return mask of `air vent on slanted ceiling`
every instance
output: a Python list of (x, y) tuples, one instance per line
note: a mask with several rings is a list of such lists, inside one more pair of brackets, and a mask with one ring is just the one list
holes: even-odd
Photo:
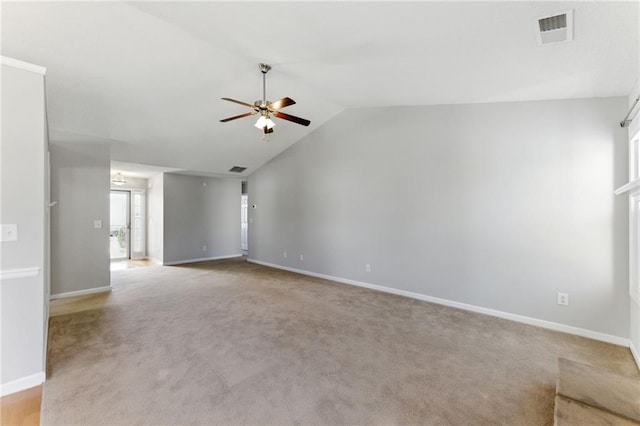
[(245, 170), (246, 170), (246, 167), (236, 166), (234, 166), (229, 170), (230, 172), (241, 173)]
[(558, 15), (546, 18), (540, 19), (538, 20), (539, 24), (539, 28), (541, 32), (551, 31), (557, 29), (566, 28), (567, 24), (566, 23), (566, 14), (561, 14), (563, 15)]
[(535, 19), (535, 30), (537, 41), (539, 46), (550, 44), (562, 43), (564, 42), (573, 40), (573, 10), (572, 10), (550, 16), (542, 17)]

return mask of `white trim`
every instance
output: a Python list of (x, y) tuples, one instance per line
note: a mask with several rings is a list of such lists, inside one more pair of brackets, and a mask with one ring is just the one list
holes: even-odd
[(18, 392), (40, 385), (45, 382), (46, 378), (45, 372), (39, 372), (28, 376), (14, 380), (10, 382), (0, 385), (0, 396), (4, 396)]
[(544, 320), (519, 315), (459, 302), (449, 300), (393, 288), (347, 279), (327, 275), (283, 266), (253, 259), (247, 259), (247, 261), (265, 266), (338, 282), (380, 291), (460, 309), (488, 315), (557, 331), (576, 335), (617, 345), (626, 347), (630, 347), (631, 343), (629, 339), (589, 330)]
[(0, 64), (9, 66), (40, 74), (44, 76), (46, 73), (46, 67), (41, 66), (29, 63), (12, 58), (4, 56), (0, 56)]
[(50, 295), (50, 300), (80, 296), (95, 294), (99, 293), (112, 292), (112, 286), (103, 286), (105, 287), (100, 287), (82, 290), (69, 292)]
[(145, 258), (155, 264), (159, 265), (163, 265), (163, 262), (155, 258), (148, 256)]
[(14, 269), (8, 270), (4, 270), (0, 271), (0, 280), (7, 280), (32, 277), (37, 277), (40, 273), (40, 267), (33, 267), (31, 268)]
[(635, 348), (632, 342), (629, 347), (633, 357), (639, 370), (640, 370), (640, 355)]
[(242, 257), (242, 254), (232, 254), (234, 255), (229, 255), (213, 257), (200, 258), (183, 260), (179, 261), (163, 262), (162, 265), (168, 266), (199, 262), (215, 260), (219, 260), (233, 258)]
[(620, 195), (633, 190), (639, 187), (640, 187), (640, 179), (636, 179), (634, 180), (629, 182), (621, 186), (614, 191), (615, 196), (616, 195)]
[(631, 299), (637, 301), (636, 295), (638, 291), (638, 285), (639, 281), (638, 270), (639, 264), (637, 259), (638, 257), (638, 246), (640, 242), (638, 239), (638, 222), (640, 214), (638, 210), (638, 204), (640, 201), (640, 194), (634, 193), (630, 193), (628, 198), (629, 206), (629, 229), (628, 233), (629, 251), (629, 292)]

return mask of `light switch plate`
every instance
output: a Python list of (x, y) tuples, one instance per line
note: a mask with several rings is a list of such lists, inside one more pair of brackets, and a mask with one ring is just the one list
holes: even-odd
[(1, 237), (0, 241), (5, 242), (14, 241), (18, 241), (18, 228), (17, 224), (0, 224), (1, 232), (0, 230)]
[(558, 305), (562, 305), (567, 306), (569, 305), (569, 295), (566, 293), (557, 292), (557, 301)]
[(102, 227), (102, 220), (94, 220), (94, 228), (97, 229), (101, 229)]

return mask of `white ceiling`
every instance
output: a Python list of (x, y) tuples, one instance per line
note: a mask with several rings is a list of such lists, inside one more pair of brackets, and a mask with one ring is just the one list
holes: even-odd
[[(2, 55), (47, 67), (48, 113), (53, 135), (63, 139), (65, 134), (111, 141), (113, 160), (218, 175), (236, 165), (248, 167), (245, 176), (346, 108), (515, 101), (588, 97), (627, 96), (639, 74), (639, 2), (289, 2), (2, 2)], [(241, 106), (219, 100), (223, 96), (251, 102), (261, 98), (261, 76), (257, 64), (262, 61), (274, 66), (267, 78), (267, 98), (273, 101), (287, 95), (299, 102), (284, 111), (313, 121), (307, 128), (279, 119), (270, 140), (263, 141), (252, 117), (221, 124), (219, 119), (248, 111)], [(537, 47), (533, 19), (575, 9), (575, 33), (573, 43)]]

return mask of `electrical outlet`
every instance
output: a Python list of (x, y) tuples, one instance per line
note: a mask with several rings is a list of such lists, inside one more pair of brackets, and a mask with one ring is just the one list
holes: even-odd
[(205, 252), (203, 251), (207, 251), (207, 246), (205, 245), (202, 246), (202, 251)]
[(304, 259), (304, 258), (303, 254), (300, 254), (300, 260), (303, 261)]
[(102, 227), (102, 220), (97, 219), (95, 220), (94, 221), (94, 228), (97, 229), (101, 229)]
[(371, 266), (370, 264), (366, 264), (365, 267), (365, 272), (371, 272)]
[(566, 293), (557, 292), (557, 301), (558, 305), (568, 306), (569, 304), (569, 295)]
[(2, 224), (0, 227), (0, 234), (1, 236), (0, 241), (6, 242), (13, 241), (18, 241), (18, 224)]
[(283, 253), (283, 257), (286, 258), (287, 258), (287, 253), (285, 250)]

